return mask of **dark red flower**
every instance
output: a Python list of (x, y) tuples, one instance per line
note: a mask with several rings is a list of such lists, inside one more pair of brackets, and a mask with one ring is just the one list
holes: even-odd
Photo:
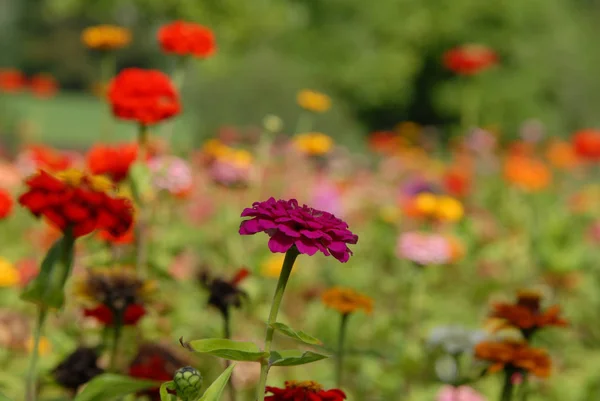
[(474, 75), (496, 64), (498, 60), (496, 53), (492, 50), (484, 45), (472, 44), (468, 44), (454, 48), (446, 52), (443, 57), (443, 63), (445, 67), (457, 74), (462, 75)]
[(195, 23), (190, 23), (182, 21), (176, 21), (161, 27), (158, 33), (158, 40), (162, 49), (166, 53), (175, 54), (181, 56), (186, 56), (190, 55), (195, 57), (204, 58), (213, 55), (216, 49), (216, 45), (214, 35), (210, 29)]
[(311, 208), (306, 205), (300, 206), (297, 200), (277, 200), (271, 198), (263, 202), (255, 202), (251, 208), (245, 208), (240, 217), (253, 217), (242, 222), (239, 231), (240, 235), (250, 235), (260, 232), (265, 232), (271, 237), (268, 244), (270, 251), (278, 253), (285, 253), (294, 245), (301, 254), (314, 255), (318, 250), (327, 256), (331, 255), (341, 262), (347, 262), (352, 253), (346, 244), (357, 244), (358, 236), (352, 233), (345, 222), (330, 213)]
[[(181, 360), (164, 347), (152, 344), (141, 345), (139, 352), (129, 367), (129, 375), (136, 378), (151, 380), (159, 382), (163, 382), (172, 380), (175, 373), (179, 368), (185, 366), (187, 363)], [(152, 401), (160, 401), (159, 388), (147, 390), (141, 393), (149, 396)]]
[(135, 239), (134, 226), (132, 225), (125, 233), (119, 236), (112, 235), (109, 231), (102, 230), (99, 231), (99, 237), (103, 240), (116, 245), (123, 245), (132, 244)]
[(26, 84), (26, 80), (25, 75), (21, 72), (15, 69), (0, 69), (0, 92), (11, 93), (19, 92)]
[(58, 91), (59, 86), (57, 80), (50, 75), (46, 74), (39, 74), (32, 77), (29, 82), (30, 88), (33, 94), (41, 98), (48, 98), (54, 96)]
[(25, 182), (30, 189), (19, 197), (19, 203), (30, 210), (36, 217), (43, 216), (63, 232), (69, 228), (72, 229), (72, 235), (76, 237), (85, 235), (97, 229), (103, 229), (117, 236), (121, 235), (129, 229), (133, 222), (133, 207), (128, 199), (110, 196), (108, 192), (112, 187), (112, 183), (103, 177), (87, 175), (77, 170), (67, 170), (54, 176), (44, 171), (40, 171)]
[(585, 129), (575, 133), (572, 138), (572, 141), (575, 152), (582, 158), (592, 161), (600, 161), (600, 130), (590, 129)]
[(242, 304), (242, 300), (248, 297), (247, 293), (240, 289), (239, 284), (251, 273), (247, 268), (239, 269), (231, 280), (227, 280), (219, 278), (209, 278), (208, 272), (202, 272), (199, 276), (199, 280), (202, 284), (209, 292), (209, 296), (207, 304), (213, 306), (219, 310), (227, 320), (231, 307), (240, 308)]
[(99, 144), (92, 147), (87, 154), (87, 164), (90, 171), (94, 174), (102, 174), (110, 176), (114, 182), (119, 182), (127, 178), (130, 166), (134, 163), (138, 155), (138, 145), (134, 144), (106, 145)]
[(266, 386), (266, 393), (273, 393), (265, 398), (265, 401), (341, 401), (346, 399), (346, 395), (342, 390), (338, 389), (323, 390), (323, 388), (320, 384), (313, 381), (285, 381), (285, 388), (281, 388)]
[(152, 125), (177, 115), (181, 109), (178, 93), (167, 75), (157, 70), (146, 70), (138, 68), (123, 69), (111, 82), (108, 91), (108, 97), (115, 117), (126, 120), (135, 121), (143, 125)]
[(3, 219), (7, 217), (11, 213), (13, 206), (13, 200), (11, 196), (8, 192), (3, 189), (0, 189), (0, 219)]
[[(101, 323), (107, 326), (112, 326), (114, 323), (114, 315), (110, 308), (104, 304), (100, 304), (93, 308), (88, 308), (84, 309), (84, 316), (94, 318)], [(146, 314), (146, 310), (142, 305), (136, 304), (128, 305), (124, 312), (122, 325), (136, 325), (141, 318)]]

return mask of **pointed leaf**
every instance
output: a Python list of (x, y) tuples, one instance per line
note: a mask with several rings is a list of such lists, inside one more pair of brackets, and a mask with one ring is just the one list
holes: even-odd
[(161, 401), (176, 401), (177, 397), (172, 394), (171, 394), (166, 390), (174, 390), (174, 388), (173, 381), (167, 381), (169, 382), (164, 382), (160, 387), (160, 397)]
[(232, 373), (235, 364), (232, 364), (212, 383), (202, 396), (196, 401), (219, 401), (221, 397), (225, 387)]
[(276, 322), (271, 325), (276, 331), (280, 333), (303, 343), (311, 345), (322, 345), (322, 341), (302, 331), (296, 330), (282, 323)]
[(106, 373), (95, 377), (85, 387), (74, 399), (74, 401), (106, 401), (116, 397), (120, 397), (146, 389), (157, 388), (162, 384), (160, 382), (140, 380), (125, 376), (110, 373)]
[(290, 350), (285, 350), (283, 351), (272, 351), (270, 355), (269, 362), (270, 366), (293, 366), (306, 364), (318, 361), (323, 359), (328, 358), (328, 356), (320, 354), (315, 353), (310, 351)]
[(267, 356), (269, 354), (260, 350), (257, 345), (251, 342), (241, 342), (225, 339), (218, 339), (206, 339), (196, 340), (185, 343), (185, 347), (195, 352), (204, 353), (230, 360), (243, 361), (258, 361)]

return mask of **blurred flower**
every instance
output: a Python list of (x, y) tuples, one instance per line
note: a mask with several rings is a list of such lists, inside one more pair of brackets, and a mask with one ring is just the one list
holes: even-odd
[(38, 275), (39, 271), (38, 262), (34, 259), (22, 259), (16, 263), (16, 267), (18, 271), (19, 277), (19, 287), (23, 288), (32, 280)]
[(211, 165), (209, 170), (211, 177), (215, 183), (228, 187), (236, 187), (245, 188), (248, 184), (250, 176), (253, 158), (251, 153), (245, 150), (226, 147), (216, 158)]
[(49, 98), (55, 95), (58, 91), (59, 86), (57, 80), (49, 74), (39, 74), (32, 77), (29, 82), (30, 89), (35, 96), (42, 98)]
[(28, 317), (21, 314), (10, 309), (0, 309), (0, 347), (13, 350), (26, 350), (28, 337), (30, 333), (30, 326)]
[(1, 188), (0, 189), (0, 221), (8, 216), (9, 216), (13, 208), (13, 201), (12, 196), (8, 192)]
[[(128, 373), (133, 378), (152, 380), (158, 382), (164, 382), (172, 380), (175, 373), (179, 368), (187, 364), (180, 359), (166, 348), (155, 344), (146, 344), (141, 346), (136, 356), (130, 365)], [(161, 399), (159, 392), (159, 387), (141, 392), (140, 395), (145, 395), (149, 397), (151, 401), (160, 401)]]
[(323, 401), (341, 401), (346, 399), (346, 395), (342, 390), (336, 389), (324, 390), (322, 385), (313, 381), (285, 381), (285, 388), (280, 388), (268, 386), (266, 387), (265, 391), (272, 394), (265, 397), (265, 401), (294, 401), (298, 400)]
[(584, 159), (595, 162), (600, 160), (600, 130), (592, 129), (584, 129), (573, 134), (572, 139), (572, 144), (577, 155)]
[(160, 71), (156, 70), (148, 70), (137, 68), (128, 68), (123, 70), (111, 81), (108, 91), (108, 96), (114, 116), (121, 119), (134, 121), (143, 125), (152, 125), (175, 116), (181, 112), (181, 106), (179, 96), (169, 77)]
[(123, 245), (132, 244), (135, 239), (135, 231), (133, 223), (128, 230), (122, 234), (117, 236), (112, 234), (105, 230), (99, 230), (98, 234), (101, 239), (109, 243), (116, 245)]
[(465, 247), (462, 241), (458, 238), (454, 236), (450, 235), (444, 235), (444, 236), (448, 242), (451, 251), (450, 262), (454, 263), (460, 260), (464, 257), (465, 253)]
[(445, 190), (450, 194), (457, 197), (464, 197), (470, 192), (471, 188), (471, 178), (469, 174), (464, 169), (458, 168), (451, 168), (445, 172), (442, 178), (443, 185)]
[(56, 172), (68, 169), (73, 165), (73, 160), (68, 154), (43, 145), (34, 145), (29, 147), (19, 154), (16, 163), (23, 175), (29, 175), (33, 174), (39, 169), (45, 170), (49, 172)]
[(441, 347), (447, 354), (456, 355), (473, 352), (475, 345), (484, 340), (487, 336), (485, 332), (481, 330), (474, 330), (459, 326), (440, 326), (434, 328), (430, 333), (427, 341), (427, 345), (432, 348), (436, 348)]
[(548, 326), (556, 326), (563, 327), (568, 325), (568, 322), (560, 316), (560, 309), (557, 305), (549, 307), (545, 310), (541, 310), (541, 293), (534, 291), (519, 291), (517, 295), (517, 300), (515, 304), (507, 303), (497, 303), (493, 305), (493, 310), (490, 315), (490, 317), (504, 319), (506, 323), (500, 327), (517, 327), (522, 331), (525, 338), (528, 338), (538, 329)]
[(131, 32), (129, 29), (117, 26), (109, 25), (98, 25), (89, 27), (83, 30), (81, 35), (81, 39), (85, 46), (92, 49), (105, 51), (110, 50), (114, 50), (122, 48), (128, 45), (131, 41)]
[(505, 160), (504, 167), (504, 176), (506, 180), (521, 189), (528, 191), (537, 191), (542, 190), (548, 187), (553, 179), (550, 171), (546, 165), (541, 161), (532, 157), (522, 156), (510, 156)]
[[(266, 277), (273, 278), (278, 278), (280, 275), (284, 260), (285, 256), (284, 254), (269, 254), (266, 260), (263, 261), (261, 265), (261, 274)], [(297, 270), (297, 266), (298, 262), (295, 262), (292, 271), (293, 275)]]
[(401, 188), (401, 195), (409, 197), (415, 197), (416, 203), (420, 204), (419, 195), (424, 195), (422, 201), (427, 204), (427, 203), (432, 204), (431, 200), (434, 200), (436, 189), (435, 185), (429, 181), (419, 177), (415, 177), (407, 180), (408, 181), (404, 182)]
[(21, 91), (26, 84), (26, 78), (24, 74), (18, 70), (14, 69), (0, 69), (0, 92), (9, 93), (15, 93)]
[(247, 298), (247, 293), (240, 289), (238, 286), (250, 273), (248, 269), (241, 268), (231, 280), (226, 280), (219, 278), (210, 279), (207, 273), (205, 272), (200, 275), (200, 281), (209, 292), (208, 305), (211, 305), (217, 308), (226, 320), (229, 316), (230, 307), (241, 308), (241, 303), (243, 298)]
[(475, 75), (489, 68), (498, 62), (498, 58), (495, 52), (491, 49), (483, 45), (477, 44), (467, 44), (452, 49), (443, 54), (443, 63), (446, 68), (459, 75)]
[(138, 145), (134, 143), (129, 144), (124, 144), (110, 145), (96, 144), (87, 152), (87, 164), (89, 169), (92, 174), (103, 175), (108, 175), (111, 179), (117, 183), (127, 178), (130, 166), (136, 161), (138, 154)]
[(152, 174), (152, 180), (153, 184), (157, 189), (166, 191), (175, 196), (184, 197), (190, 193), (193, 185), (193, 180), (191, 168), (187, 162), (179, 157), (171, 156), (160, 156), (151, 159), (147, 164)]
[(394, 127), (394, 131), (402, 138), (406, 138), (412, 143), (416, 142), (423, 131), (423, 127), (417, 123), (410, 121), (404, 121), (399, 123)]
[(542, 378), (549, 377), (552, 364), (547, 352), (542, 349), (530, 347), (525, 342), (507, 341), (485, 341), (476, 345), (475, 350), (475, 356), (480, 359), (487, 361), (491, 364), (488, 369), (488, 373), (494, 373), (504, 369), (517, 370), (530, 373)]
[(495, 135), (491, 132), (480, 128), (476, 128), (467, 135), (465, 139), (468, 148), (475, 152), (484, 154), (491, 152), (495, 148), (497, 143), (497, 139)]
[(156, 282), (139, 278), (133, 268), (117, 266), (112, 268), (100, 269), (90, 269), (85, 276), (77, 281), (75, 287), (75, 293), (77, 297), (85, 306), (84, 315), (94, 318), (105, 325), (114, 325), (116, 318), (120, 319), (120, 323), (126, 325), (134, 325), (147, 313), (143, 305), (150, 300), (156, 289)]
[(400, 150), (402, 140), (395, 132), (391, 131), (377, 131), (369, 134), (367, 139), (370, 150), (377, 153), (386, 154), (392, 154)]
[(8, 260), (0, 257), (0, 287), (12, 287), (18, 285), (20, 281), (19, 273), (15, 266)]
[[(51, 352), (52, 348), (51, 344), (48, 339), (47, 337), (42, 336), (39, 341), (38, 352), (39, 355), (42, 356), (48, 355)], [(26, 343), (26, 349), (28, 353), (32, 353), (34, 345), (34, 340), (33, 336), (31, 336), (27, 338)]]
[(532, 119), (534, 120), (528, 120), (523, 123), (520, 128), (520, 135), (522, 139), (526, 142), (533, 143), (538, 143), (544, 138), (545, 134), (544, 126), (542, 122), (538, 120)]
[(338, 186), (324, 179), (320, 179), (312, 188), (311, 204), (317, 209), (326, 211), (334, 215), (338, 216), (342, 215), (342, 194)]
[(283, 121), (279, 116), (271, 114), (268, 115), (263, 118), (263, 126), (265, 130), (272, 133), (276, 133), (281, 131), (283, 127)]
[(464, 210), (462, 204), (457, 200), (451, 197), (447, 196), (441, 196), (436, 199), (435, 215), (437, 219), (441, 221), (452, 222), (456, 222), (462, 218), (464, 214)]
[(98, 354), (94, 348), (84, 347), (78, 347), (74, 352), (69, 355), (52, 370), (52, 376), (56, 382), (62, 387), (76, 392), (82, 385), (88, 382), (97, 375), (103, 373), (103, 369), (99, 368), (97, 364)]
[(297, 102), (299, 106), (307, 110), (317, 113), (321, 113), (327, 111), (331, 106), (331, 99), (326, 95), (322, 93), (312, 90), (304, 89), (299, 92), (297, 96)]
[(423, 266), (428, 265), (443, 264), (448, 263), (451, 259), (452, 254), (450, 245), (445, 237), (441, 235), (415, 232), (404, 232), (399, 237), (397, 243), (397, 256), (402, 259), (406, 259)]
[(195, 23), (180, 21), (174, 21), (161, 27), (158, 32), (158, 40), (162, 50), (168, 54), (174, 54), (180, 56), (191, 56), (199, 58), (205, 58), (214, 54), (216, 50), (216, 45), (214, 35), (210, 29)]
[(313, 156), (320, 156), (329, 153), (332, 148), (334, 143), (332, 138), (322, 133), (316, 132), (299, 134), (294, 137), (293, 142), (295, 148), (302, 153)]
[(19, 197), (19, 203), (30, 210), (35, 217), (43, 216), (62, 231), (72, 228), (72, 235), (76, 237), (85, 235), (97, 229), (104, 229), (117, 236), (127, 231), (133, 223), (133, 209), (130, 201), (124, 198), (114, 197), (110, 194), (113, 184), (105, 177), (88, 175), (78, 170), (68, 170), (52, 175), (42, 171), (27, 180), (28, 191)]
[(460, 386), (456, 387), (454, 386), (446, 385), (441, 388), (437, 395), (436, 401), (486, 401), (486, 398), (472, 388), (467, 386)]
[(552, 140), (548, 145), (546, 149), (546, 158), (555, 168), (568, 170), (577, 167), (580, 163), (579, 157), (574, 150), (572, 145), (568, 142), (556, 140)]
[(241, 223), (239, 231), (240, 235), (252, 235), (259, 232), (266, 232), (270, 238), (268, 245), (270, 250), (275, 253), (283, 253), (288, 251), (294, 245), (300, 253), (313, 256), (318, 250), (327, 256), (331, 255), (341, 262), (347, 262), (352, 254), (347, 244), (357, 244), (358, 236), (353, 234), (346, 223), (327, 212), (314, 209), (304, 205), (300, 206), (296, 199), (288, 200), (276, 200), (271, 197), (266, 201), (253, 203), (252, 208), (245, 208), (240, 217), (250, 217), (252, 218)]
[(370, 314), (373, 308), (373, 299), (350, 288), (338, 287), (334, 287), (327, 290), (322, 294), (321, 299), (324, 305), (345, 315), (362, 309), (365, 313)]

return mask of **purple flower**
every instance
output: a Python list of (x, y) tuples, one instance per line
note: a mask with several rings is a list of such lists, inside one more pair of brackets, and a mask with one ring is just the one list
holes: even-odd
[(410, 260), (420, 265), (429, 265), (449, 263), (452, 255), (451, 245), (443, 235), (414, 232), (405, 232), (399, 236), (397, 246), (397, 254), (399, 258)]
[(270, 237), (268, 245), (270, 250), (275, 253), (286, 253), (294, 244), (300, 253), (313, 256), (318, 250), (327, 256), (331, 255), (341, 262), (347, 262), (352, 253), (346, 244), (357, 244), (358, 236), (349, 231), (347, 223), (337, 218), (333, 214), (311, 208), (306, 205), (300, 206), (296, 199), (287, 200), (276, 200), (271, 197), (266, 201), (253, 203), (252, 208), (245, 208), (240, 217), (253, 217), (241, 223), (239, 231), (240, 235), (252, 235), (259, 232), (266, 232)]

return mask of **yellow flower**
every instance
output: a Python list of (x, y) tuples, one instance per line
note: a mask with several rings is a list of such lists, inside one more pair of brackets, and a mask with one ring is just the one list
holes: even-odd
[(0, 287), (11, 287), (17, 285), (19, 282), (19, 275), (18, 271), (12, 263), (4, 258), (0, 258)]
[(430, 193), (421, 193), (415, 197), (415, 206), (419, 214), (424, 215), (429, 215), (435, 212), (438, 205), (438, 198), (434, 195)]
[[(51, 351), (51, 345), (49, 341), (46, 337), (41, 337), (40, 339), (38, 351), (39, 355), (42, 356), (49, 354)], [(27, 352), (31, 353), (33, 350), (34, 341), (33, 337), (29, 337), (27, 340), (26, 345)]]
[(333, 139), (325, 134), (317, 132), (312, 132), (310, 133), (300, 134), (296, 136), (294, 140), (294, 144), (297, 149), (303, 153), (314, 156), (327, 154), (333, 146)]
[(463, 217), (464, 213), (464, 209), (461, 203), (457, 200), (451, 197), (446, 196), (442, 196), (437, 199), (435, 214), (438, 219), (444, 221), (455, 222), (459, 220)]
[(100, 50), (113, 50), (125, 47), (127, 45), (131, 42), (131, 33), (128, 29), (116, 26), (108, 25), (99, 25), (86, 28), (82, 33), (81, 38), (82, 41), (88, 48)]
[(389, 206), (389, 205), (381, 208), (379, 212), (380, 217), (383, 221), (387, 223), (392, 224), (396, 223), (400, 218), (400, 211), (398, 207), (394, 206)]
[(203, 153), (214, 158), (218, 158), (223, 156), (230, 151), (230, 148), (218, 139), (210, 139), (203, 144), (202, 151)]
[(344, 314), (348, 314), (356, 311), (362, 309), (368, 314), (372, 313), (373, 303), (373, 299), (350, 288), (338, 287), (334, 287), (322, 293), (322, 300), (323, 304)]
[(313, 112), (320, 113), (327, 111), (331, 106), (331, 99), (326, 95), (322, 93), (312, 90), (304, 89), (299, 92), (297, 96), (297, 101), (300, 106), (305, 109)]
[[(282, 266), (285, 256), (285, 254), (271, 254), (261, 265), (261, 275), (271, 278), (278, 278), (280, 274)], [(292, 270), (292, 275), (296, 270), (297, 261)]]

